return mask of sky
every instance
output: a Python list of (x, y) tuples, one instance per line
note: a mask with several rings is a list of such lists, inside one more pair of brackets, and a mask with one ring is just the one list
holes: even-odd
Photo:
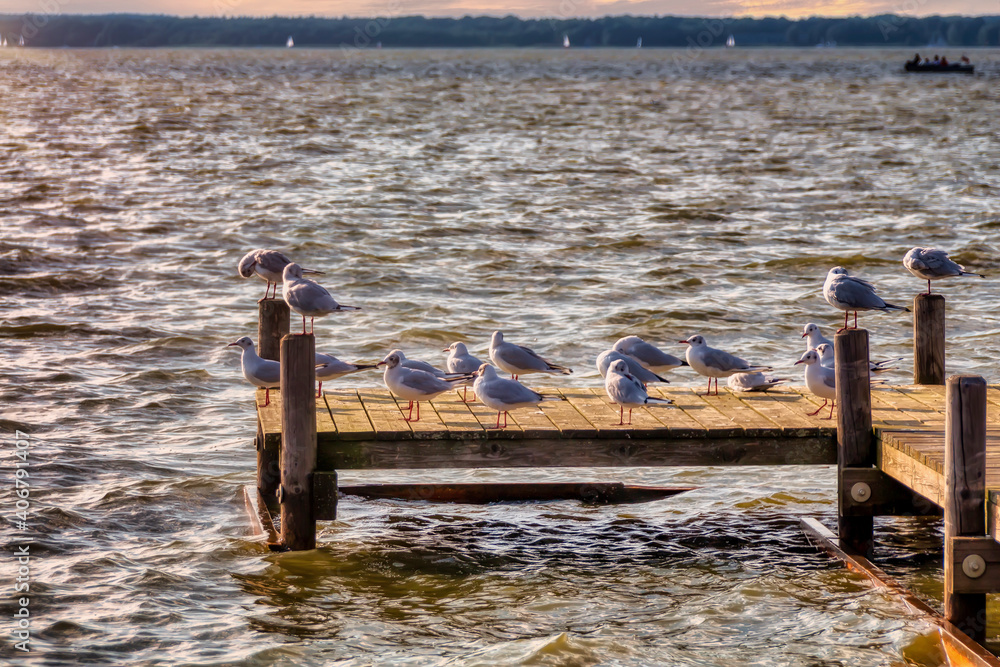
[(598, 16), (624, 14), (649, 15), (660, 14), (710, 16), (787, 16), (792, 18), (815, 15), (836, 16), (890, 13), (924, 16), (934, 14), (1000, 15), (1000, 0), (148, 0), (147, 0), (0, 0), (0, 13), (63, 14), (119, 12), (209, 16), (292, 16), (301, 15), (370, 17), (425, 14), (431, 16), (498, 15), (513, 14), (524, 17), (553, 17)]

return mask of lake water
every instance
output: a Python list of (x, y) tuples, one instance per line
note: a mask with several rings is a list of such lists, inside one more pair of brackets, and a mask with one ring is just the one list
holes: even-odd
[[(612, 480), (697, 486), (699, 490), (653, 504), (594, 508), (570, 502), (473, 507), (346, 499), (338, 521), (322, 525), (316, 552), (273, 554), (249, 532), (240, 488), (255, 478), (253, 395), (227, 342), (256, 333), (256, 304), (264, 283), (239, 279), (235, 264), (249, 248), (276, 247), (316, 270), (338, 299), (366, 310), (317, 322), (318, 348), (350, 360), (376, 360), (396, 346), (412, 357), (443, 363), (442, 347), (459, 338), (483, 356), (494, 328), (576, 371), (532, 385), (600, 386), (593, 358), (620, 336), (633, 332), (680, 354), (676, 340), (701, 332), (711, 343), (789, 374), (802, 351), (801, 326), (814, 320), (830, 331), (841, 318), (819, 295), (826, 271), (838, 263), (876, 282), (888, 300), (905, 303), (924, 286), (900, 266), (912, 245), (938, 245), (979, 273), (1000, 275), (1000, 146), (996, 131), (998, 51), (975, 51), (975, 77), (904, 75), (905, 52), (874, 50), (587, 51), (0, 50), (0, 423), (5, 591), (15, 583), (15, 547), (31, 543), (31, 655), (14, 650), (12, 597), (3, 598), (0, 654), (17, 664), (200, 665), (863, 665), (936, 664), (926, 625), (889, 597), (809, 548), (796, 525), (801, 515), (835, 520), (832, 468), (366, 472), (341, 476), (344, 481)], [(949, 372), (975, 372), (996, 383), (1000, 320), (995, 277), (940, 283), (948, 299)], [(940, 595), (940, 526), (933, 520), (886, 520), (879, 532), (883, 562), (929, 599)], [(906, 314), (861, 314), (877, 356), (908, 356), (890, 381), (906, 383), (912, 339)], [(28, 432), (32, 512), (25, 532), (15, 525), (14, 429)], [(699, 378), (681, 369), (672, 382), (701, 386)], [(380, 387), (377, 373), (348, 382)]]

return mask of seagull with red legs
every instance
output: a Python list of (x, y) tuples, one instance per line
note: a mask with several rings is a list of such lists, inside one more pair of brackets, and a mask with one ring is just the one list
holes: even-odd
[[(283, 270), (291, 261), (288, 257), (279, 251), (263, 249), (249, 251), (238, 263), (238, 272), (244, 278), (249, 278), (256, 275), (267, 282), (265, 295), (258, 303), (267, 299), (272, 283), (274, 287), (274, 299), (277, 295), (277, 285), (283, 283)], [(324, 272), (303, 268), (301, 273), (323, 275)]]
[(741, 358), (719, 349), (709, 347), (704, 337), (696, 334), (687, 339), (678, 342), (689, 346), (686, 352), (686, 360), (691, 368), (701, 375), (708, 377), (708, 389), (705, 395), (711, 395), (712, 381), (715, 380), (715, 391), (714, 395), (718, 395), (718, 377), (728, 377), (737, 373), (746, 373), (758, 371), (770, 371), (772, 367), (753, 365)]
[(305, 318), (310, 317), (310, 333), (312, 333), (312, 325), (315, 318), (324, 316), (337, 311), (360, 310), (359, 306), (350, 306), (339, 304), (325, 288), (313, 281), (303, 278), (303, 270), (297, 263), (290, 263), (283, 269), (283, 298), (292, 311), (302, 316), (303, 326), (303, 334), (306, 334)]
[[(483, 363), (477, 371), (473, 389), (480, 402), (492, 409), (498, 411), (496, 429), (506, 428), (508, 413), (512, 409), (537, 406), (539, 402), (561, 400), (561, 397), (545, 396), (528, 388), (516, 380), (503, 378), (497, 375), (496, 370), (492, 365)], [(503, 426), (499, 426), (501, 413), (504, 418)]]
[[(384, 385), (397, 397), (409, 401), (407, 421), (420, 421), (420, 410), (419, 405), (421, 401), (428, 401), (445, 392), (471, 379), (471, 375), (462, 375), (452, 378), (440, 378), (429, 372), (404, 366), (398, 350), (393, 350), (377, 366), (386, 366), (383, 376)], [(413, 417), (414, 406), (416, 406), (417, 416)]]
[(844, 327), (838, 333), (848, 329), (848, 316), (850, 312), (854, 311), (854, 325), (853, 329), (857, 329), (857, 317), (858, 311), (878, 310), (884, 312), (895, 310), (910, 312), (908, 308), (895, 305), (887, 302), (877, 295), (875, 287), (872, 283), (848, 274), (846, 269), (838, 266), (829, 270), (823, 288), (823, 296), (829, 304), (845, 312)]
[(626, 360), (616, 359), (610, 363), (605, 378), (605, 387), (607, 395), (612, 402), (619, 405), (620, 411), (620, 418), (619, 425), (625, 425), (624, 418), (624, 408), (629, 408), (629, 416), (628, 425), (632, 424), (632, 412), (634, 408), (646, 406), (668, 406), (674, 401), (649, 396), (643, 384), (636, 376), (632, 375)]

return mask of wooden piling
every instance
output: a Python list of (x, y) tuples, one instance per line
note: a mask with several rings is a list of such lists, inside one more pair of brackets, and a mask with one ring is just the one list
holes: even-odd
[(312, 481), (316, 463), (317, 439), (315, 385), (315, 339), (313, 335), (285, 335), (281, 340), (281, 387), (282, 407), (281, 484), (279, 494), (282, 544), (290, 550), (306, 550), (315, 548), (315, 533), (316, 523), (313, 507)]
[[(265, 299), (259, 303), (258, 340), (258, 353), (261, 358), (278, 361), (280, 357), (280, 345), (282, 337), (289, 333), (290, 323), (290, 309), (284, 301), (279, 299)], [(257, 454), (257, 487), (263, 497), (268, 500), (274, 499), (280, 481), (279, 450), (275, 448), (264, 449), (263, 434), (259, 432), (256, 442)]]
[[(967, 554), (959, 564), (955, 562), (956, 538), (985, 536), (986, 532), (986, 382), (982, 377), (963, 375), (949, 377), (946, 386), (945, 454), (945, 586), (944, 597), (946, 618), (972, 638), (981, 641), (985, 638), (986, 620), (985, 592), (968, 592), (969, 586), (957, 585), (971, 583), (956, 570), (965, 570), (965, 574), (975, 579), (982, 577), (989, 559), (974, 553)], [(992, 540), (987, 538), (984, 546), (993, 548)]]
[(869, 488), (866, 493), (862, 485), (851, 489), (844, 488), (847, 482), (843, 473), (844, 468), (871, 468), (875, 463), (874, 433), (872, 427), (871, 400), (869, 369), (869, 337), (866, 329), (849, 329), (835, 335), (837, 436), (838, 440), (838, 491), (839, 505), (838, 520), (839, 534), (842, 544), (869, 558), (873, 551), (873, 515), (847, 514), (844, 500), (846, 493), (857, 496), (872, 495)]
[(290, 332), (290, 309), (283, 299), (265, 299), (259, 303), (258, 340), (258, 354), (261, 358), (278, 361), (280, 357), (280, 346), (282, 338)]
[(914, 383), (918, 385), (945, 385), (945, 300), (942, 294), (918, 294), (914, 300), (913, 316), (914, 344)]

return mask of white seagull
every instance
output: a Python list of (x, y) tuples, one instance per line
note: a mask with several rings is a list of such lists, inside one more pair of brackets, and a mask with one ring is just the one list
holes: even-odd
[[(483, 362), (469, 353), (467, 347), (463, 342), (452, 342), (449, 347), (442, 350), (449, 353), (446, 362), (446, 368), (451, 373), (458, 373), (467, 374), (476, 372), (482, 366)], [(463, 401), (468, 403), (467, 396), (468, 386), (463, 388)], [(473, 392), (473, 402), (475, 399), (475, 392)]]
[[(831, 368), (835, 368), (835, 356), (834, 345), (827, 343), (821, 343), (815, 350), (820, 353), (821, 365)], [(880, 372), (894, 369), (895, 367), (891, 365), (903, 359), (904, 358), (895, 358), (874, 362), (869, 362), (869, 370), (872, 372)]]
[(355, 364), (342, 361), (333, 356), (317, 352), (315, 356), (316, 366), (315, 372), (318, 383), (317, 397), (322, 396), (322, 382), (327, 381), (334, 380), (352, 373), (377, 368), (377, 364), (365, 364), (359, 363)]
[(242, 372), (246, 380), (258, 387), (265, 388), (265, 402), (262, 407), (268, 406), (270, 402), (269, 397), (269, 389), (280, 387), (280, 362), (264, 359), (258, 356), (251, 338), (243, 336), (227, 346), (237, 346), (242, 348), (241, 359)]
[(315, 317), (321, 317), (336, 311), (353, 310), (360, 310), (360, 307), (343, 305), (339, 304), (330, 294), (327, 290), (315, 282), (302, 277), (304, 271), (297, 263), (290, 263), (283, 269), (283, 298), (291, 310), (302, 316), (303, 320), (303, 334), (306, 334), (305, 321), (306, 316), (310, 317), (310, 332)]
[(394, 349), (388, 354), (398, 356), (401, 366), (415, 370), (420, 370), (431, 374), (441, 379), (453, 378), (459, 375), (468, 375), (468, 373), (449, 373), (442, 370), (425, 361), (407, 358), (402, 350)]
[(950, 259), (947, 252), (939, 249), (930, 248), (914, 247), (906, 253), (903, 259), (903, 265), (914, 276), (927, 280), (928, 290), (926, 294), (931, 294), (931, 281), (937, 279), (967, 275), (984, 278), (987, 276), (971, 272), (966, 272), (965, 267)]
[[(262, 301), (268, 298), (268, 292), (273, 283), (275, 287), (274, 295), (276, 299), (277, 286), (283, 281), (283, 269), (292, 262), (288, 257), (279, 251), (263, 249), (249, 251), (238, 263), (238, 272), (244, 278), (249, 278), (256, 274), (268, 283)], [(323, 272), (302, 268), (303, 274), (323, 274)]]
[(504, 341), (502, 332), (494, 330), (491, 340), (489, 355), (494, 364), (502, 370), (511, 374), (515, 381), (519, 375), (531, 373), (571, 374), (573, 370), (552, 363), (541, 357), (531, 349)]
[[(525, 407), (532, 407), (543, 401), (562, 400), (558, 397), (544, 396), (528, 388), (516, 380), (499, 377), (492, 365), (484, 363), (478, 369), (473, 387), (474, 393), (478, 396), (478, 400), (490, 408), (498, 411), (496, 429), (506, 428), (509, 410)], [(500, 418), (502, 412), (504, 419), (504, 425), (500, 427)]]
[(826, 343), (832, 346), (833, 342), (822, 335), (819, 325), (812, 323), (807, 323), (803, 329), (802, 338), (808, 338), (806, 350), (818, 348), (820, 344)]
[(737, 373), (743, 373), (757, 371), (769, 371), (772, 367), (752, 365), (743, 359), (721, 350), (709, 347), (703, 337), (699, 335), (694, 335), (686, 340), (678, 341), (689, 346), (686, 352), (686, 360), (693, 370), (702, 375), (708, 377), (708, 389), (705, 395), (710, 395), (713, 377), (715, 381), (715, 395), (718, 395), (717, 381), (719, 377), (727, 377)]
[(739, 373), (729, 376), (727, 382), (727, 386), (734, 391), (745, 392), (764, 391), (783, 382), (787, 382), (789, 379), (766, 376), (760, 372), (752, 372), (750, 373)]
[(669, 383), (669, 381), (644, 367), (638, 360), (630, 356), (612, 349), (603, 352), (596, 358), (596, 365), (602, 377), (606, 378), (608, 370), (612, 363), (619, 360), (625, 363), (629, 373), (641, 382), (644, 386), (654, 382)]
[(846, 269), (838, 266), (829, 271), (823, 287), (823, 295), (829, 304), (845, 312), (845, 324), (841, 331), (848, 329), (848, 314), (853, 311), (855, 320), (853, 328), (857, 329), (857, 312), (864, 310), (878, 310), (884, 312), (891, 310), (898, 310), (910, 312), (908, 308), (895, 305), (887, 302), (877, 295), (875, 287), (868, 281), (849, 275)]
[[(419, 401), (428, 401), (461, 383), (468, 380), (471, 376), (463, 375), (449, 379), (444, 379), (422, 370), (405, 367), (399, 355), (394, 351), (385, 357), (377, 366), (386, 365), (383, 380), (387, 388), (395, 395), (409, 402), (409, 415), (403, 419), (407, 421), (419, 421), (420, 417)], [(414, 420), (413, 413), (414, 403), (416, 403), (417, 415)]]
[(836, 391), (835, 372), (833, 368), (823, 366), (820, 362), (820, 354), (815, 350), (808, 350), (795, 364), (805, 364), (805, 370), (804, 377), (807, 388), (815, 395), (824, 399), (824, 403), (816, 410), (808, 415), (814, 417), (830, 402), (830, 414), (826, 419), (832, 419), (833, 410), (835, 405)]
[(622, 359), (617, 359), (611, 362), (605, 377), (605, 388), (609, 399), (620, 407), (620, 418), (619, 425), (624, 425), (624, 408), (629, 408), (629, 426), (632, 422), (632, 409), (643, 406), (663, 406), (673, 404), (672, 400), (650, 397), (645, 388), (638, 378), (631, 374), (627, 362)]
[(638, 336), (627, 336), (617, 340), (612, 349), (618, 352), (634, 358), (645, 368), (656, 373), (665, 373), (675, 368), (689, 365), (686, 361), (664, 352), (650, 343), (646, 342)]

